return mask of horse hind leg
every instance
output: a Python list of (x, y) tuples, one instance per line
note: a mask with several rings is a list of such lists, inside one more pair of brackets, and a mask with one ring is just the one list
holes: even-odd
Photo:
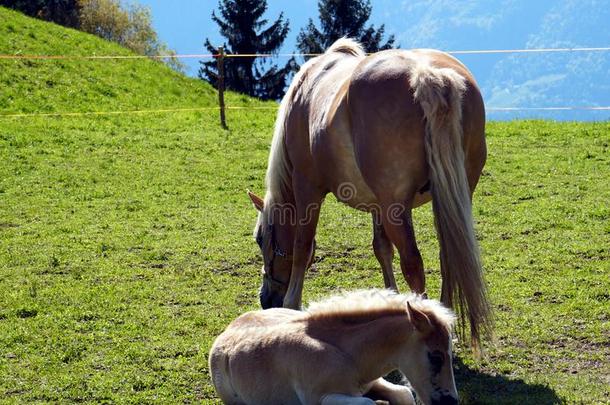
[(416, 242), (412, 219), (411, 208), (411, 204), (392, 204), (383, 208), (382, 221), (385, 232), (391, 241), (396, 247), (399, 252), (401, 268), (403, 275), (411, 290), (416, 293), (421, 294), (425, 294), (425, 277), (422, 258)]
[(398, 291), (393, 271), (392, 262), (394, 254), (393, 246), (386, 234), (381, 221), (381, 214), (377, 212), (372, 212), (373, 222), (373, 240), (372, 244), (375, 255), (381, 266), (385, 288), (392, 289)]

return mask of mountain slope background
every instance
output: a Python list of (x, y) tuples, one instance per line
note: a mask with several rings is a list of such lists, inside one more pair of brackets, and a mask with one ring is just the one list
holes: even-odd
[[(610, 0), (529, 1), (525, 0), (501, 0), (490, 2), (467, 0), (456, 1), (442, 0), (431, 1), (415, 0), (401, 3), (405, 23), (395, 21), (396, 15), (389, 15), (388, 31), (403, 32), (397, 35), (398, 42), (405, 48), (430, 47), (448, 50), (600, 47), (610, 47)], [(487, 107), (561, 107), (610, 106), (610, 51), (599, 52), (584, 52), (484, 55), (457, 55), (474, 73), (482, 89)], [(489, 119), (536, 117), (565, 120), (605, 120), (610, 118), (610, 111), (562, 111), (558, 112), (513, 112), (489, 113)], [(382, 0), (378, 7), (384, 7), (387, 2)]]
[[(434, 48), (446, 50), (508, 49), (548, 47), (610, 47), (610, 0), (574, 0), (552, 1), (505, 0), (489, 1), (465, 0), (374, 0), (372, 16), (369, 22), (378, 26), (385, 24), (387, 33), (396, 35), (396, 43), (403, 48)], [(458, 55), (473, 72), (482, 88), (487, 107), (552, 107), (575, 106), (610, 106), (610, 51), (587, 53), (520, 54), (484, 55)], [(139, 0), (152, 8), (154, 24), (161, 38), (180, 53), (202, 53), (202, 39), (208, 37), (216, 44), (222, 43), (216, 28), (208, 20), (217, 3), (195, 0), (183, 0), (178, 8), (163, 0)], [(268, 17), (276, 16), (282, 11), (290, 21), (291, 30), (281, 52), (294, 52), (296, 48), (296, 36), (309, 18), (317, 19), (317, 0), (294, 0), (289, 2), (269, 1)], [(531, 117), (566, 120), (606, 120), (610, 118), (610, 111), (507, 112), (489, 114), (489, 119), (505, 119)], [(191, 75), (197, 72), (197, 61), (185, 61), (191, 65)]]

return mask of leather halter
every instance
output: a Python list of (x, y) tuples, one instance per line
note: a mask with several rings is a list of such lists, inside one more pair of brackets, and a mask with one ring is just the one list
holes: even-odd
[[(292, 263), (293, 258), (293, 254), (288, 254), (276, 245), (276, 241), (274, 229), (273, 225), (269, 225), (269, 232), (271, 232), (272, 255), (267, 266), (271, 269), (274, 260), (278, 258)], [(276, 279), (263, 268), (263, 276), (272, 287), (276, 289), (285, 289), (288, 287), (288, 283)]]
[[(273, 262), (276, 258), (279, 259), (290, 262), (291, 265), (293, 261), (293, 254), (288, 254), (276, 245), (276, 240), (273, 225), (269, 225), (269, 231), (271, 235), (272, 255), (269, 261), (268, 266), (271, 270)], [(276, 279), (267, 272), (265, 268), (263, 268), (263, 276), (271, 286), (276, 289), (286, 289), (290, 283), (281, 281)], [(316, 242), (314, 238), (313, 245), (314, 252), (316, 247)]]

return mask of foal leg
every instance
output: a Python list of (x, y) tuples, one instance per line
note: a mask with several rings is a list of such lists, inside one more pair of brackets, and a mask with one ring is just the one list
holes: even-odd
[(405, 204), (400, 211), (398, 205), (393, 204), (384, 208), (382, 218), (383, 225), (387, 235), (399, 252), (402, 273), (412, 291), (419, 294), (425, 294), (425, 278), (422, 258), (419, 250), (417, 246), (412, 221), (411, 208), (411, 204)]
[(381, 378), (379, 378), (373, 382), (369, 390), (366, 395), (376, 399), (388, 401), (392, 405), (415, 405), (415, 400), (410, 389), (404, 386), (393, 384)]
[(374, 405), (377, 403), (369, 398), (361, 397), (356, 397), (343, 394), (328, 394), (323, 396), (320, 402), (323, 405)]
[(385, 288), (389, 288), (398, 291), (393, 272), (392, 263), (394, 253), (392, 243), (388, 238), (381, 222), (381, 215), (377, 212), (372, 212), (373, 222), (373, 248), (375, 255), (381, 266), (383, 275)]

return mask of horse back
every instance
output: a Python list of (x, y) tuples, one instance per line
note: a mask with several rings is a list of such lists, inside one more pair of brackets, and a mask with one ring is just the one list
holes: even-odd
[[(482, 98), (476, 82), (466, 67), (454, 58), (442, 52), (429, 50), (389, 50), (365, 57), (336, 53), (325, 54), (308, 62), (299, 73), (295, 86), (288, 94), (290, 108), (285, 121), (285, 144), (292, 177), (297, 176), (323, 193), (334, 192), (338, 199), (356, 208), (365, 210), (380, 200), (404, 201), (413, 196), (412, 206), (418, 206), (432, 199), (426, 189), (429, 179), (425, 148), (425, 118), (422, 108), (416, 101), (409, 81), (412, 69), (418, 64), (427, 63), (436, 68), (450, 68), (465, 78), (466, 86), (462, 101), (463, 144), (471, 190), (475, 187), (486, 158), (484, 133), (485, 113)], [(341, 190), (348, 184), (350, 190)]]
[(371, 55), (362, 60), (355, 69), (345, 96), (347, 107), (347, 116), (357, 165), (365, 181), (380, 201), (411, 201), (413, 206), (421, 205), (431, 198), (426, 189), (430, 179), (425, 145), (426, 123), (423, 109), (416, 99), (412, 79), (418, 70), (451, 69), (465, 79), (466, 89), (461, 103), (462, 113), (463, 143), (466, 159), (466, 167), (473, 190), (486, 158), (484, 134), (485, 114), (481, 95), (476, 83), (468, 70), (456, 59), (442, 52), (430, 50), (390, 50)]

